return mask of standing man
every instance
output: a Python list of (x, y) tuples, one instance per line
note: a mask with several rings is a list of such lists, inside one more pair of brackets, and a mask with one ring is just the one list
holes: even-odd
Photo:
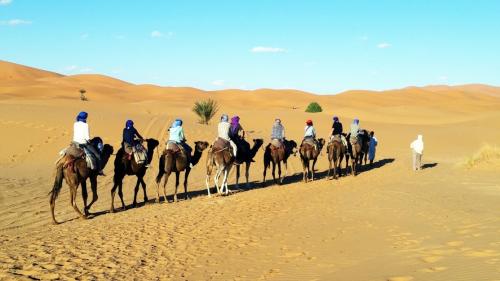
[(421, 161), (423, 153), (424, 148), (423, 137), (422, 135), (418, 135), (416, 140), (414, 140), (410, 145), (411, 150), (412, 148), (413, 164), (413, 169), (414, 171), (423, 169), (422, 168), (422, 163)]
[(370, 165), (372, 165), (374, 160), (376, 151), (376, 147), (378, 143), (377, 139), (374, 135), (374, 131), (372, 131), (368, 134), (370, 135), (369, 148), (369, 157)]

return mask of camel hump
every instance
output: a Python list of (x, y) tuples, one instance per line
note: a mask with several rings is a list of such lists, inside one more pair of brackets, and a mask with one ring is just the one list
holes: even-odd
[(271, 149), (278, 149), (283, 148), (283, 142), (277, 139), (273, 139), (271, 142)]
[(229, 149), (230, 147), (230, 143), (229, 141), (219, 137), (219, 138), (216, 139), (213, 145), (213, 150), (218, 151), (218, 150)]

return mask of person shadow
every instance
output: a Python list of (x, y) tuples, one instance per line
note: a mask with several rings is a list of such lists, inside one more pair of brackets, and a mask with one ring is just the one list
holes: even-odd
[(433, 168), (437, 166), (439, 164), (437, 163), (429, 163), (422, 165), (422, 170), (430, 168)]

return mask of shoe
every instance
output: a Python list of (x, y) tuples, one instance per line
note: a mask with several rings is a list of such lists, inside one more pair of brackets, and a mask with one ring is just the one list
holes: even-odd
[(192, 169), (194, 166), (192, 163), (189, 163), (189, 167)]
[(146, 164), (145, 167), (148, 168), (150, 167), (150, 164)]
[(102, 170), (98, 172), (98, 175), (101, 176), (106, 176), (103, 171), (104, 170)]

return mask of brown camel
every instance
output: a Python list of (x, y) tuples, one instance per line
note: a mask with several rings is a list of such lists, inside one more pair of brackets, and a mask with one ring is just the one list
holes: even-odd
[[(287, 161), (290, 155), (296, 155), (297, 143), (292, 140), (288, 140), (284, 139), (282, 144), (279, 148), (270, 143), (266, 146), (264, 154), (264, 162), (263, 181), (263, 185), (265, 185), (266, 179), (266, 172), (272, 162), (272, 173), (274, 184), (277, 184), (275, 175), (276, 165), (278, 166), (278, 176), (279, 180), (278, 183), (281, 184), (283, 183), (284, 179), (287, 175)], [(281, 162), (283, 162), (285, 166), (285, 174), (283, 178), (281, 176)]]
[[(234, 163), (235, 159), (232, 149), (228, 141), (218, 138), (215, 142), (210, 148), (208, 152), (207, 163), (206, 167), (207, 169), (206, 182), (207, 192), (209, 197), (211, 196), (210, 191), (210, 177), (212, 174), (214, 167), (216, 168), (216, 172), (214, 180), (218, 195), (224, 193), (227, 195), (229, 191), (227, 182), (229, 173)], [(219, 179), (222, 174), (224, 175), (220, 189), (219, 186)]]
[(354, 176), (358, 175), (357, 174), (357, 167), (359, 161), (360, 163), (360, 158), (362, 154), (362, 146), (358, 139), (352, 139), (351, 141), (351, 136), (349, 133), (347, 137), (348, 143), (348, 149), (351, 159), (351, 174)]
[[(191, 169), (187, 159), (185, 150), (180, 148), (177, 144), (171, 143), (164, 151), (160, 158), (159, 171), (156, 179), (157, 187), (157, 202), (160, 202), (160, 183), (164, 174), (165, 174), (165, 179), (163, 185), (163, 192), (164, 200), (167, 201), (166, 191), (166, 187), (169, 177), (172, 172), (175, 172), (176, 176), (175, 190), (174, 195), (174, 202), (177, 202), (177, 194), (179, 183), (179, 177), (181, 172), (185, 171), (184, 190), (185, 199), (188, 199), (187, 187), (189, 174)], [(196, 141), (193, 155), (191, 157), (191, 163), (193, 166), (197, 164), (201, 158), (202, 152), (210, 145), (204, 141)]]
[[(246, 186), (248, 189), (249, 185), (249, 174), (250, 166), (253, 161), (253, 159), (261, 146), (263, 145), (263, 139), (253, 139), (254, 144), (252, 148), (248, 149), (250, 147), (249, 143), (247, 142), (243, 139), (242, 141), (241, 139), (241, 146), (245, 146), (247, 149), (240, 149), (238, 152), (238, 158), (242, 160), (241, 162), (246, 164), (245, 165), (245, 170)], [(240, 166), (242, 165), (237, 165), (236, 168), (236, 188), (239, 188)]]
[[(52, 219), (54, 224), (59, 224), (55, 218), (55, 202), (60, 192), (63, 182), (63, 178), (70, 189), (70, 202), (76, 212), (80, 217), (85, 219), (89, 214), (90, 207), (98, 200), (97, 189), (97, 181), (98, 171), (90, 170), (87, 166), (86, 160), (82, 157), (75, 158), (74, 156), (66, 155), (56, 163), (56, 175), (52, 190), (49, 194), (50, 196), (50, 204)], [(101, 161), (104, 168), (113, 152), (113, 147), (105, 143), (101, 155)], [(84, 214), (79, 210), (76, 204), (76, 198), (79, 185), (82, 185), (82, 194), (84, 205)], [(87, 195), (86, 181), (88, 179), (90, 180), (93, 197), (91, 203), (87, 205)], [(102, 144), (102, 140), (97, 137), (91, 140), (91, 142), (96, 148), (98, 143)]]
[[(330, 179), (330, 175), (332, 171), (332, 165), (333, 167), (333, 178), (336, 179), (338, 178), (338, 175), (342, 176), (341, 168), (341, 164), (345, 154), (346, 154), (346, 148), (342, 143), (342, 141), (338, 138), (334, 138), (327, 146), (327, 152), (328, 156), (329, 168), (327, 176), (327, 179)], [(347, 163), (346, 165), (348, 164), (348, 160), (347, 159)], [(346, 167), (347, 170), (347, 166)]]
[[(321, 138), (317, 142), (317, 147), (309, 142), (307, 141), (303, 141), (300, 147), (299, 151), (303, 168), (303, 178), (304, 182), (307, 182), (309, 178), (309, 172), (312, 175), (311, 180), (314, 181), (314, 176), (315, 164), (323, 146), (325, 145), (325, 140)], [(312, 166), (312, 171), (309, 164), (311, 160), (313, 161)]]
[(363, 158), (364, 160), (364, 165), (368, 164), (367, 163), (368, 154), (369, 150), (369, 146), (370, 138), (369, 133), (368, 131), (364, 129), (360, 135), (361, 145), (361, 150), (359, 160), (359, 165), (362, 165), (363, 163)]
[(114, 179), (113, 177), (114, 184), (111, 193), (111, 205), (110, 212), (114, 212), (114, 199), (117, 187), (118, 189), (118, 194), (121, 200), (123, 210), (126, 209), (123, 198), (123, 194), (122, 190), (123, 180), (126, 175), (135, 175), (137, 179), (136, 185), (134, 191), (133, 207), (137, 206), (137, 196), (139, 189), (139, 185), (141, 185), (143, 190), (145, 204), (148, 200), (146, 189), (146, 184), (143, 179), (147, 170), (148, 166), (151, 162), (153, 157), (154, 149), (158, 146), (159, 142), (155, 139), (146, 139), (147, 153), (147, 163), (137, 164), (136, 160), (133, 156), (129, 158), (122, 146), (117, 152), (114, 163)]

